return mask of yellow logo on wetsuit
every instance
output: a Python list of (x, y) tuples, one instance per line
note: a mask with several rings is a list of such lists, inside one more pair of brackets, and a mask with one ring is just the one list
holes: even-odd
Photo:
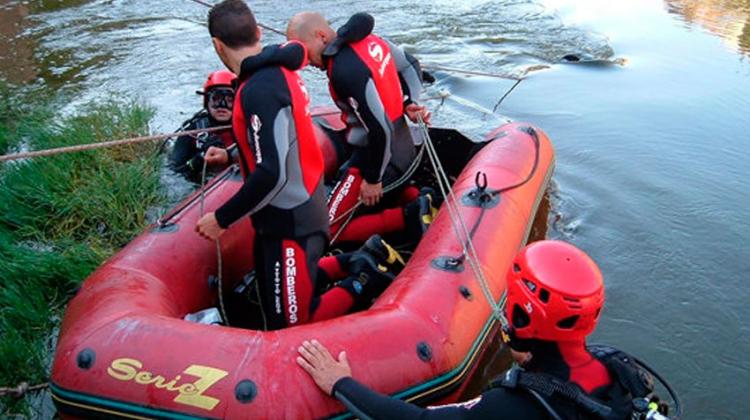
[(206, 391), (223, 378), (229, 374), (225, 371), (210, 367), (198, 365), (191, 365), (181, 373), (199, 378), (192, 382), (184, 382), (178, 385), (181, 381), (183, 375), (179, 375), (168, 381), (165, 377), (142, 369), (143, 365), (139, 360), (127, 358), (121, 358), (113, 361), (106, 371), (110, 376), (121, 381), (131, 381), (143, 385), (152, 385), (156, 388), (178, 393), (173, 401), (180, 404), (196, 407), (207, 410), (212, 410), (221, 400), (205, 395)]

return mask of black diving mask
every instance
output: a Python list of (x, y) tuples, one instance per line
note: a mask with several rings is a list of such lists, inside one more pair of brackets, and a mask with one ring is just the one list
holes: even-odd
[(216, 109), (221, 109), (232, 110), (233, 106), (234, 96), (234, 90), (230, 88), (216, 88), (210, 90), (207, 94), (207, 102), (209, 107)]

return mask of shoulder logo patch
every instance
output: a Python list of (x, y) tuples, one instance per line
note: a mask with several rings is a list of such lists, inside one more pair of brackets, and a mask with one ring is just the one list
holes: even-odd
[(379, 63), (383, 61), (384, 55), (384, 51), (382, 47), (377, 43), (373, 41), (369, 43), (368, 50), (370, 55), (375, 61)]
[(250, 120), (250, 124), (253, 132), (252, 134), (254, 150), (256, 160), (256, 164), (262, 164), (262, 153), (260, 145), (260, 131), (262, 127), (262, 122), (258, 115), (252, 114)]

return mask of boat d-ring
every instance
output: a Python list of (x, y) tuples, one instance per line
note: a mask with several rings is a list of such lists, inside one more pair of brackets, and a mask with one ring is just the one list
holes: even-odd
[(487, 175), (485, 172), (481, 171), (477, 171), (476, 175), (475, 176), (475, 182), (476, 188), (482, 192), (484, 192), (488, 186), (488, 182)]
[(462, 202), (465, 206), (474, 207), (478, 207), (484, 209), (488, 209), (496, 207), (500, 202), (500, 195), (497, 190), (488, 189), (488, 182), (487, 173), (478, 170), (475, 177), (475, 188), (463, 195)]
[(431, 265), (432, 267), (440, 270), (449, 272), (460, 273), (464, 271), (464, 255), (458, 257), (448, 256), (441, 256), (436, 258), (431, 261)]

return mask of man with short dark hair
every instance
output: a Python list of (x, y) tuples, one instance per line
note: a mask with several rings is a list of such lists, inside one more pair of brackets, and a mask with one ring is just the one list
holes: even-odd
[[(196, 230), (206, 238), (217, 239), (232, 223), (249, 213), (256, 233), (254, 245), (255, 265), (263, 308), (270, 330), (334, 317), (346, 313), (361, 295), (370, 297), (373, 289), (383, 288), (393, 278), (379, 274), (376, 261), (369, 257), (364, 271), (370, 269), (370, 280), (364, 286), (355, 284), (356, 278), (346, 279), (322, 295), (317, 297), (316, 279), (319, 261), (327, 245), (328, 225), (323, 178), (323, 159), (313, 131), (307, 90), (296, 71), (304, 66), (306, 61), (305, 46), (296, 42), (262, 48), (261, 31), (247, 5), (242, 0), (226, 0), (213, 7), (209, 13), (209, 29), (216, 52), (222, 61), (238, 78), (232, 121), (242, 172), (246, 181), (240, 190), (215, 212), (208, 213), (197, 222)], [(206, 159), (228, 162), (226, 150), (215, 148)]]

